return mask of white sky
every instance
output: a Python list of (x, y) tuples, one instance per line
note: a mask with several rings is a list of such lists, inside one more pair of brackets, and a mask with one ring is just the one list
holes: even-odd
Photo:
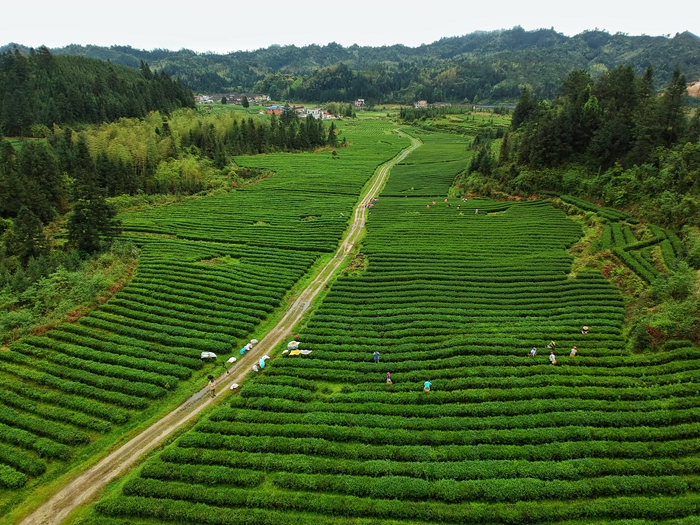
[(462, 35), (478, 30), (495, 30), (519, 25), (526, 29), (551, 28), (570, 36), (595, 28), (635, 35), (672, 35), (688, 30), (700, 36), (700, 4), (695, 0), (677, 0), (669, 4), (646, 0), (596, 0), (569, 2), (558, 0), (495, 0), (491, 2), (392, 0), (303, 0), (283, 2), (279, 0), (244, 2), (237, 0), (186, 2), (182, 0), (125, 0), (106, 3), (82, 0), (33, 0), (29, 2), (7, 2), (0, 11), (0, 45), (14, 42), (33, 47), (61, 47), (69, 44), (126, 45), (143, 49), (165, 48), (175, 50), (186, 48), (200, 52), (211, 51), (219, 53), (268, 47), (273, 44), (298, 46), (336, 42), (345, 46), (354, 44), (374, 46), (401, 44), (413, 47), (445, 37)]

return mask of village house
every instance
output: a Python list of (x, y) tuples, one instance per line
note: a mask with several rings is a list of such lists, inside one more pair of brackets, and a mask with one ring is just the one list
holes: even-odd
[(201, 104), (219, 102), (224, 98), (226, 99), (226, 103), (229, 104), (241, 105), (244, 96), (247, 97), (249, 104), (260, 104), (264, 102), (270, 101), (269, 95), (256, 93), (245, 93), (232, 92), (228, 93), (205, 94), (195, 97), (195, 102)]
[(315, 119), (328, 120), (336, 119), (337, 117), (326, 110), (317, 107), (309, 109), (302, 108), (298, 113), (301, 118), (305, 118), (312, 115)]
[(356, 107), (363, 107), (365, 104), (365, 99), (361, 98), (358, 98), (357, 100), (353, 102), (353, 105)]
[(428, 105), (427, 100), (420, 100), (414, 103), (414, 108), (424, 108), (428, 107)]

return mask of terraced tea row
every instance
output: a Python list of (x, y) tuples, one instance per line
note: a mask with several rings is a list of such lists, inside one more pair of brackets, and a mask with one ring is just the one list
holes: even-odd
[[(337, 210), (351, 209), (363, 185), (379, 163), (395, 155), (408, 142), (381, 126), (383, 140), (358, 135), (339, 162), (324, 153), (335, 166), (344, 165), (338, 174), (346, 180), (348, 193), (335, 192), (336, 180), (320, 180), (319, 174), (326, 166), (313, 166), (304, 173), (295, 172), (304, 164), (289, 161), (303, 156), (275, 155), (266, 158), (279, 164), (275, 183), (264, 181), (249, 190), (131, 214), (125, 219), (126, 237), (141, 248), (138, 271), (132, 281), (111, 300), (77, 322), (65, 323), (41, 336), (26, 337), (0, 353), (0, 514), (14, 507), (37, 486), (62, 474), (166, 405), (200, 388), (204, 377), (214, 365), (203, 365), (200, 352), (228, 355), (251, 336), (259, 323), (282, 305), (286, 292), (306, 274), (323, 251), (333, 250), (348, 221)], [(290, 179), (306, 189), (303, 199), (282, 198), (282, 188), (294, 186)], [(248, 244), (245, 232), (234, 225), (256, 223), (265, 215), (278, 224), (254, 226)], [(297, 227), (284, 224), (292, 214), (304, 225), (291, 240), (285, 237)], [(227, 241), (206, 243), (199, 238)], [(143, 234), (144, 230), (168, 235)]]
[[(4, 488), (17, 488), (27, 482), (26, 476), (35, 477), (50, 469), (54, 460), (69, 461), (73, 455), (72, 447), (84, 445), (133, 418), (133, 411), (145, 409), (151, 401), (164, 397), (203, 366), (198, 354), (202, 351), (229, 353), (236, 342), (245, 336), (278, 305), (286, 292), (307, 270), (318, 255), (304, 251), (290, 261), (286, 251), (264, 250), (262, 263), (259, 251), (243, 247), (219, 246), (149, 238), (137, 239), (143, 248), (140, 271), (131, 284), (112, 301), (75, 324), (65, 324), (41, 337), (25, 337), (8, 351), (0, 352), (2, 400), (0, 404), (0, 462), (6, 465), (2, 476)], [(218, 266), (200, 262), (213, 257), (229, 257), (237, 263)]]
[(338, 150), (336, 157), (329, 151), (300, 154), (281, 154), (239, 158), (242, 165), (270, 170), (273, 176), (236, 192), (161, 209), (153, 209), (125, 215), (124, 227), (134, 231), (176, 235), (182, 238), (246, 244), (264, 247), (278, 247), (292, 250), (333, 251), (348, 223), (348, 218), (363, 186), (376, 167), (408, 144), (408, 140), (399, 136), (384, 122), (364, 123), (361, 129), (351, 128), (343, 132), (352, 145)]
[[(566, 522), (644, 518), (653, 522), (696, 515), (698, 501), (700, 387), (695, 382), (700, 364), (700, 351), (680, 345), (664, 353), (645, 356), (628, 355), (621, 331), (625, 308), (620, 294), (598, 273), (571, 274), (567, 250), (582, 233), (579, 227), (545, 202), (497, 203), (486, 200), (451, 201), (427, 208), (423, 199), (382, 197), (373, 209), (363, 250), (366, 269), (340, 277), (300, 334), (301, 347), (313, 351), (308, 357), (279, 357), (237, 396), (149, 462), (118, 494), (99, 503), (92, 524), (149, 517), (177, 523), (199, 520), (213, 522), (339, 523), (364, 519), (377, 523), (524, 523)], [(557, 365), (550, 364), (544, 345), (554, 340)], [(578, 347), (577, 357), (566, 357), (573, 345)], [(540, 348), (537, 356), (527, 357), (532, 346)]]
[(408, 196), (441, 197), (446, 196), (449, 189), (458, 173), (466, 168), (468, 164), (467, 148), (471, 143), (470, 139), (460, 135), (444, 133), (421, 131), (417, 136), (423, 142), (424, 146), (415, 151), (403, 162), (393, 168), (391, 176), (384, 189), (383, 196)]
[[(602, 250), (611, 250), (620, 261), (647, 283), (651, 283), (667, 268), (673, 268), (677, 260), (682, 254), (683, 250), (681, 242), (675, 232), (652, 225), (648, 226), (648, 231), (643, 239), (637, 239), (630, 226), (640, 222), (629, 215), (616, 209), (596, 206), (586, 201), (569, 196), (562, 195), (561, 200), (587, 211), (595, 213), (606, 221), (598, 247)], [(654, 254), (654, 248), (660, 246), (660, 258)]]

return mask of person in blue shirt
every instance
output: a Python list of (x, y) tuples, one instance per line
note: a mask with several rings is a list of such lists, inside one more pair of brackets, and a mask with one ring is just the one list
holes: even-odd
[(431, 384), (433, 384), (429, 381), (425, 381), (424, 384), (424, 392), (430, 392), (431, 388)]

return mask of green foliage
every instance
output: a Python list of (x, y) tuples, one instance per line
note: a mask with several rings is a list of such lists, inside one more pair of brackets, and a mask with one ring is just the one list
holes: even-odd
[(7, 244), (10, 254), (16, 254), (21, 264), (25, 267), (31, 258), (38, 258), (45, 252), (47, 245), (41, 222), (38, 217), (25, 207), (23, 206), (20, 210), (17, 217), (14, 222), (12, 236)]
[[(502, 148), (496, 175), (500, 188), (508, 192), (562, 191), (614, 206), (628, 207), (655, 224), (678, 229), (685, 224), (696, 225), (700, 216), (697, 177), (700, 170), (699, 144), (687, 142), (689, 123), (684, 106), (685, 80), (678, 69), (674, 72), (663, 97), (656, 97), (652, 70), (649, 66), (643, 77), (637, 77), (631, 67), (620, 66), (604, 74), (594, 81), (585, 71), (572, 71), (562, 85), (560, 96), (551, 103), (542, 101), (536, 106), (528, 91), (524, 90), (514, 114), (513, 129), (508, 138), (507, 148)], [(526, 183), (523, 179), (526, 172), (531, 180)], [(554, 177), (545, 177), (543, 173), (552, 173)]]
[(72, 211), (69, 217), (67, 226), (69, 242), (80, 252), (91, 254), (111, 245), (115, 237), (121, 233), (121, 221), (116, 218), (117, 212), (115, 206), (107, 202), (103, 191), (92, 184), (84, 184), (77, 182), (74, 191), (74, 197)]
[(0, 54), (0, 120), (3, 134), (10, 136), (47, 136), (47, 132), (54, 124), (93, 123), (116, 120), (122, 117), (143, 117), (150, 111), (160, 110), (166, 113), (181, 107), (194, 107), (194, 100), (190, 91), (164, 73), (153, 74), (142, 61), (140, 71), (81, 56), (55, 56), (43, 45), (35, 52), (25, 55), (16, 47)]
[(529, 86), (539, 97), (552, 98), (557, 95), (559, 86), (571, 68), (589, 68), (591, 75), (596, 78), (622, 63), (629, 64), (641, 75), (650, 63), (655, 64), (657, 79), (666, 84), (678, 64), (687, 78), (698, 78), (700, 74), (696, 58), (700, 52), (698, 39), (688, 31), (672, 37), (626, 36), (592, 29), (570, 38), (551, 29), (526, 31), (520, 27), (488, 32), (481, 31), (457, 37), (448, 37), (414, 48), (398, 45), (380, 47), (342, 46), (336, 43), (301, 47), (277, 45), (253, 51), (242, 51), (218, 55), (210, 53), (197, 54), (189, 50), (172, 51), (162, 50), (145, 51), (125, 46), (102, 47), (73, 45), (52, 51), (57, 54), (90, 56), (137, 68), (142, 59), (180, 79), (199, 93), (221, 93), (231, 90), (269, 93), (273, 100), (344, 101), (363, 98), (370, 103), (401, 103), (411, 105), (417, 100), (475, 103), (479, 101), (516, 101), (524, 86)]
[[(222, 357), (238, 349), (241, 341), (250, 340), (256, 327), (282, 304), (285, 296), (323, 253), (332, 253), (348, 223), (339, 210), (349, 217), (356, 198), (378, 164), (395, 155), (408, 140), (390, 132), (389, 124), (376, 122), (361, 130), (341, 130), (353, 143), (337, 161), (328, 153), (236, 158), (241, 179), (259, 181), (245, 190), (124, 214), (125, 231), (108, 252), (86, 260), (74, 259), (76, 251), (54, 252), (29, 261), (26, 270), (19, 268), (3, 286), (1, 322), (16, 329), (4, 338), (25, 335), (0, 352), (0, 463), (2, 470), (5, 508), (22, 503), (22, 497), (14, 492), (26, 478), (41, 477), (52, 461), (51, 472), (69, 468), (99, 448), (93, 441), (101, 433), (120, 433), (123, 425), (157, 402), (182, 389), (181, 381), (190, 380), (194, 372), (206, 366), (200, 358), (200, 351), (214, 351)], [(109, 302), (72, 316), (74, 322), (60, 324), (40, 336), (26, 335), (34, 314), (55, 308), (63, 315), (76, 308), (73, 298), (94, 298), (97, 293), (122, 286), (99, 271), (115, 265), (132, 265), (137, 254), (140, 262), (136, 275)], [(150, 477), (213, 485), (223, 482), (252, 487), (262, 484), (264, 475), (242, 469), (183, 467), (177, 464), (158, 468), (147, 467), (142, 471)], [(90, 152), (92, 137), (86, 133), (66, 155), (79, 184), (93, 183)], [(177, 136), (185, 119), (172, 119), (167, 127), (160, 116), (151, 116), (162, 137)], [(19, 271), (27, 283), (22, 292), (10, 290)], [(57, 136), (58, 148), (67, 135), (73, 144), (73, 133)], [(121, 126), (139, 128), (138, 123), (121, 121)], [(120, 125), (107, 126), (119, 136)], [(294, 389), (293, 385), (275, 385), (282, 389)]]
[(401, 107), (399, 115), (401, 119), (408, 123), (413, 123), (416, 121), (435, 118), (450, 115), (456, 115), (468, 113), (472, 110), (462, 106), (442, 106), (440, 107), (412, 108), (408, 107)]
[(5, 273), (0, 275), (1, 300), (0, 305), (0, 327), (2, 343), (5, 343), (36, 327), (56, 322), (81, 305), (88, 306), (96, 303), (100, 295), (108, 291), (109, 287), (122, 278), (129, 264), (133, 262), (135, 253), (133, 244), (119, 242), (114, 245), (116, 249), (87, 260), (81, 260), (76, 251), (61, 252), (57, 251), (29, 261), (26, 271), (20, 267), (12, 268), (6, 265)]
[(58, 214), (65, 212), (67, 208), (65, 184), (61, 174), (56, 156), (50, 145), (43, 141), (21, 141), (19, 151), (15, 151), (13, 145), (0, 137), (0, 192), (6, 192), (6, 199), (0, 199), (0, 215), (4, 217), (15, 217), (21, 208), (25, 207), (45, 224), (52, 220)]
[(0, 485), (5, 489), (18, 489), (25, 485), (28, 479), (25, 475), (6, 465), (0, 465)]
[[(468, 164), (467, 158), (472, 154), (466, 151), (468, 139), (458, 135), (437, 132), (424, 135), (420, 135), (423, 145), (414, 152), (404, 161), (395, 166), (392, 170), (392, 175), (385, 186), (383, 194), (387, 196), (403, 196), (439, 198), (443, 201), (456, 177)], [(440, 202), (439, 206), (447, 206), (444, 202)]]
[[(470, 523), (558, 522), (564, 520), (664, 519), (694, 514), (694, 482), (699, 471), (697, 430), (698, 390), (693, 380), (700, 362), (700, 352), (683, 344), (643, 356), (627, 354), (622, 333), (625, 305), (620, 293), (596, 271), (571, 276), (571, 258), (565, 251), (581, 237), (581, 227), (543, 201), (497, 202), (481, 198), (435, 202), (426, 195), (408, 196), (400, 191), (409, 184), (448, 189), (450, 179), (435, 165), (464, 163), (466, 141), (447, 143), (443, 136), (428, 135), (424, 145), (395, 168), (383, 194), (374, 203), (362, 249), (368, 267), (359, 275), (340, 275), (298, 335), (301, 347), (313, 351), (308, 357), (276, 358), (226, 406), (217, 409), (152, 459), (115, 494), (96, 505), (97, 516), (109, 517), (220, 521), (244, 519), (240, 513), (255, 511), (255, 523), (353, 520)], [(638, 240), (622, 216), (609, 229), (609, 242), (626, 254), (641, 252), (665, 232), (653, 228)], [(545, 357), (527, 358), (527, 350), (555, 339), (564, 352), (578, 344), (580, 355), (551, 366)], [(433, 382), (433, 392), (423, 393), (424, 380)], [(380, 363), (372, 362), (372, 351), (381, 350)], [(580, 334), (583, 323), (592, 327), (589, 334)], [(393, 385), (385, 384), (386, 372), (392, 373)]]

